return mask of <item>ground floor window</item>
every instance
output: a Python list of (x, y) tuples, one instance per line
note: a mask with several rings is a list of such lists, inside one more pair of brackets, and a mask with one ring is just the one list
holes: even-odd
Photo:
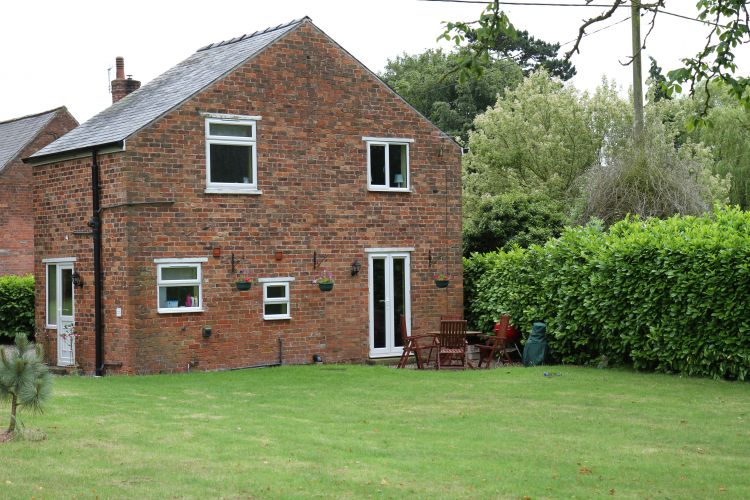
[(287, 278), (262, 278), (258, 280), (263, 286), (263, 318), (267, 320), (291, 319), (290, 302), (290, 284), (295, 278), (285, 277)]
[(205, 258), (186, 259), (156, 259), (157, 267), (157, 309), (159, 313), (169, 313), (198, 312), (203, 310), (202, 304), (202, 271), (201, 264), (208, 260)]

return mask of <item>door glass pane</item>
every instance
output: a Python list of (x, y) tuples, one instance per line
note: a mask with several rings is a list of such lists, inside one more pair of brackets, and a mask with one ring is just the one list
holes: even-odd
[(397, 348), (403, 346), (401, 331), (400, 315), (406, 316), (405, 299), (405, 258), (393, 257), (393, 288), (394, 316), (393, 318), (394, 344)]
[(371, 185), (386, 185), (385, 172), (385, 145), (370, 145), (370, 155)]
[(61, 270), (61, 277), (62, 297), (61, 314), (64, 316), (73, 316), (73, 289), (72, 276), (73, 270), (69, 268)]
[(252, 146), (244, 146), (220, 144), (210, 144), (210, 176), (211, 182), (230, 183), (242, 183), (247, 184), (253, 182), (252, 173)]
[(373, 279), (372, 309), (374, 312), (374, 343), (373, 348), (386, 348), (386, 322), (385, 267), (385, 259), (379, 258), (374, 258), (372, 267)]
[(403, 145), (389, 144), (389, 183), (390, 187), (403, 188), (407, 187), (407, 166), (406, 156), (407, 146)]
[(162, 280), (193, 280), (197, 279), (197, 266), (191, 266), (189, 267), (167, 267), (161, 268)]
[(47, 265), (47, 319), (49, 325), (57, 325), (57, 265)]

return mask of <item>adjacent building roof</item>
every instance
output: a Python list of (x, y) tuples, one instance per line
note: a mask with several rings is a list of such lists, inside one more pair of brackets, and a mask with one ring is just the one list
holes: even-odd
[(212, 83), (226, 75), (270, 44), (309, 19), (305, 17), (279, 26), (206, 46), (200, 49), (196, 53), (139, 89), (133, 92), (52, 143), (43, 148), (29, 158), (33, 159), (120, 143), (134, 133), (185, 101)]
[(13, 161), (21, 152), (24, 148), (34, 140), (42, 129), (50, 122), (57, 112), (66, 108), (60, 107), (51, 110), (6, 121), (0, 122), (0, 171), (4, 169), (6, 165)]

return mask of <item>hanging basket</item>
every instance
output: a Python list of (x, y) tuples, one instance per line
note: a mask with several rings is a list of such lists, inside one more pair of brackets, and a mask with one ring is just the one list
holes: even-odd
[(439, 288), (444, 288), (448, 287), (449, 284), (449, 280), (435, 280), (435, 285)]
[(335, 283), (331, 282), (329, 283), (318, 283), (319, 289), (323, 292), (330, 292), (333, 288)]
[(252, 286), (252, 282), (239, 281), (235, 283), (236, 285), (237, 290), (241, 291), (245, 291), (250, 290)]

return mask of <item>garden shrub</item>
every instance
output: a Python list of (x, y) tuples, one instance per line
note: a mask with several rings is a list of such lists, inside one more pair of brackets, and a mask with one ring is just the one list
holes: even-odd
[(542, 244), (551, 238), (559, 236), (566, 222), (566, 217), (562, 214), (565, 210), (560, 204), (549, 199), (545, 196), (516, 193), (507, 193), (500, 195), (483, 197), (466, 205), (464, 213), (463, 236), (463, 255), (468, 256), (475, 252), (485, 253), (501, 249), (507, 250), (515, 245), (526, 247), (532, 244)]
[(32, 338), (34, 331), (34, 279), (32, 275), (20, 276), (12, 275), (0, 276), (0, 341), (4, 337), (6, 341), (11, 340), (19, 333), (23, 333)]
[(611, 363), (632, 364), (635, 368), (704, 376), (747, 379), (750, 365), (750, 213), (733, 208), (723, 208), (701, 217), (676, 216), (666, 220), (629, 218), (615, 224), (606, 232), (596, 225), (566, 229), (560, 237), (539, 246), (474, 256), (466, 260), (468, 313), (475, 325), (487, 331), (502, 313), (508, 313), (525, 334), (534, 319), (546, 319), (549, 346), (559, 361), (581, 364), (598, 364), (604, 359)]

